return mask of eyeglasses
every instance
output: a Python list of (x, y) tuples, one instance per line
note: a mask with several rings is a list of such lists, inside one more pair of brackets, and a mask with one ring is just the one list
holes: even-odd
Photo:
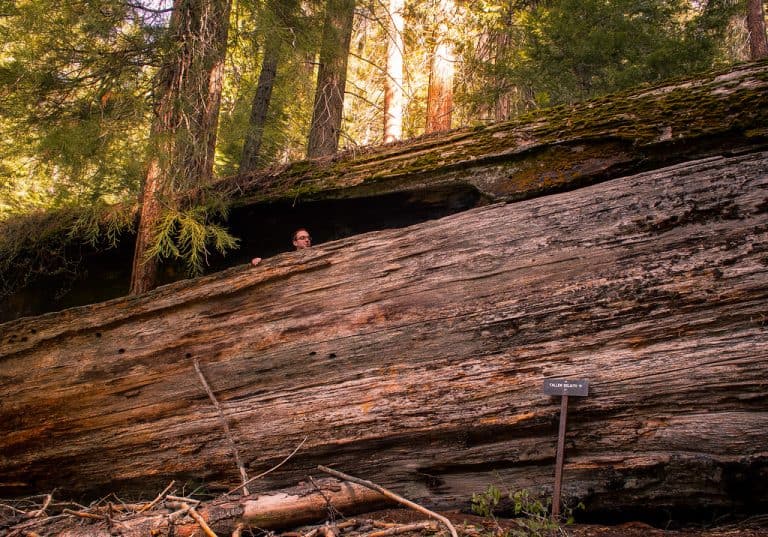
[(311, 241), (311, 237), (309, 236), (297, 236), (295, 240), (306, 240)]

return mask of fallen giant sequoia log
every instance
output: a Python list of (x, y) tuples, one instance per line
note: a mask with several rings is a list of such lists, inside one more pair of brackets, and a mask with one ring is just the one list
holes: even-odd
[(298, 455), (260, 484), (266, 490), (303, 480), (317, 464), (330, 464), (435, 507), (465, 505), (469, 495), (499, 481), (514, 489), (551, 487), (558, 403), (541, 393), (542, 378), (587, 378), (593, 383), (590, 396), (571, 404), (564, 495), (585, 500), (591, 509), (765, 506), (768, 465), (768, 330), (768, 152), (758, 152), (689, 163), (569, 192), (511, 204), (497, 204), (403, 229), (376, 232), (270, 258), (257, 268), (237, 267), (215, 275), (163, 287), (149, 294), (0, 324), (0, 496), (44, 492), (160, 490), (170, 478), (203, 480), (212, 490), (234, 484), (240, 479), (216, 413), (192, 366), (196, 358), (227, 416), (241, 456), (254, 475), (280, 460), (306, 438)]

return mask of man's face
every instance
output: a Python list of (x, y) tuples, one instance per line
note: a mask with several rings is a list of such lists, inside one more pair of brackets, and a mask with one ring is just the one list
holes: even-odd
[(293, 244), (297, 250), (307, 248), (311, 246), (311, 238), (308, 232), (304, 230), (300, 230), (296, 235)]

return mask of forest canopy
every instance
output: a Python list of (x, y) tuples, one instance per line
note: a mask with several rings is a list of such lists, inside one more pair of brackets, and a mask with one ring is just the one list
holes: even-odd
[[(157, 200), (157, 213), (143, 215), (149, 235), (145, 251), (136, 255), (143, 264), (147, 257), (182, 257), (193, 274), (201, 270), (207, 248), (232, 249), (238, 244), (223, 228), (225, 200), (205, 195), (179, 200), (179, 192), (204, 189), (218, 178), (307, 157), (308, 146), (327, 152), (383, 143), (408, 138), (437, 130), (508, 120), (543, 107), (570, 104), (639, 85), (689, 75), (749, 59), (749, 35), (746, 29), (747, 2), (730, 0), (327, 0), (21, 0), (0, 4), (0, 252), (5, 264), (27, 242), (64, 232), (69, 240), (109, 246), (134, 225), (139, 205), (147, 209), (149, 196)], [(156, 190), (148, 188), (153, 164), (158, 169)], [(195, 84), (173, 84), (187, 75)], [(41, 260), (36, 270), (55, 270)]]

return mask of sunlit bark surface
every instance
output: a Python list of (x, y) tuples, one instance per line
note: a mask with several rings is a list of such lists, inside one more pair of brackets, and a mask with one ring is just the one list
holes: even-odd
[(404, 10), (405, 0), (390, 0), (388, 14), (390, 18), (387, 46), (387, 57), (384, 102), (384, 143), (390, 143), (402, 139), (402, 129), (404, 102), (403, 82), (404, 84), (403, 68), (404, 42), (403, 36), (404, 26), (403, 8)]
[(436, 44), (432, 55), (427, 102), (427, 115), (425, 132), (429, 133), (449, 130), (451, 126), (453, 103), (453, 89), (454, 65), (456, 60), (450, 35), (452, 14), (454, 7), (453, 0), (441, 0), (438, 16), (440, 20), (436, 37)]

